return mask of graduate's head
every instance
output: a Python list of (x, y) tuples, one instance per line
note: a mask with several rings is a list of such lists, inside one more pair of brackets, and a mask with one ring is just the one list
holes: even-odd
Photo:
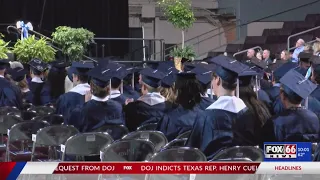
[(19, 88), (22, 89), (28, 88), (27, 82), (26, 80), (26, 76), (28, 72), (28, 71), (22, 68), (18, 67), (15, 68), (6, 70), (8, 71), (6, 72), (9, 74), (12, 81), (15, 82), (16, 86), (17, 84)]
[(9, 60), (5, 59), (0, 59), (0, 75), (4, 76), (6, 69), (10, 67)]
[(293, 107), (296, 107), (301, 105), (302, 100), (307, 98), (316, 88), (316, 85), (304, 77), (298, 72), (295, 70), (291, 70), (283, 76), (280, 80), (280, 81), (282, 85), (280, 91), (280, 96), (282, 103), (286, 109)]
[(177, 97), (176, 99), (176, 103), (181, 105), (182, 106), (187, 109), (191, 109), (197, 105), (201, 100), (201, 91), (202, 89), (200, 84), (196, 77), (196, 74), (191, 72), (183, 72), (185, 73), (181, 73), (177, 74), (177, 78), (175, 86), (176, 93)]
[(200, 83), (201, 91), (200, 93), (205, 96), (207, 94), (207, 90), (211, 88), (212, 73), (215, 68), (216, 70), (216, 65), (212, 64), (208, 64), (204, 65), (205, 64), (200, 64), (190, 71), (196, 74), (196, 78), (199, 82)]
[(176, 74), (179, 72), (174, 69), (171, 69), (173, 70), (166, 74), (166, 75), (161, 81), (160, 90), (160, 94), (164, 97), (165, 97), (167, 101), (171, 102), (175, 102), (176, 98), (175, 90)]
[(304, 69), (308, 69), (311, 65), (311, 58), (313, 55), (312, 53), (302, 52), (298, 55), (299, 61), (299, 66)]
[(94, 68), (88, 72), (88, 74), (90, 77), (90, 83), (91, 91), (92, 95), (97, 97), (100, 98), (104, 98), (109, 94), (110, 88), (110, 81), (112, 76), (110, 74), (111, 71), (105, 67), (96, 67)]
[(88, 71), (94, 68), (95, 64), (91, 61), (80, 61), (78, 62), (73, 62), (71, 67), (68, 70), (68, 74), (72, 74), (72, 80), (74, 85), (82, 84), (84, 83), (88, 83), (89, 78), (88, 75)]
[(144, 95), (148, 93), (159, 92), (160, 82), (165, 76), (165, 75), (163, 72), (149, 68), (144, 68), (140, 73), (140, 77), (139, 81), (141, 85), (141, 93)]
[(237, 85), (238, 75), (243, 71), (248, 69), (248, 66), (245, 65), (236, 60), (230, 58), (222, 55), (210, 59), (212, 60), (209, 61), (217, 65), (215, 69), (215, 73), (213, 73), (213, 76), (211, 85), (215, 95), (219, 97), (220, 96), (227, 95), (234, 96)]
[(45, 77), (45, 73), (48, 68), (48, 64), (39, 59), (33, 59), (29, 62), (30, 68), (30, 73), (31, 77), (37, 76), (38, 77), (44, 78)]
[(314, 81), (314, 83), (319, 85), (320, 83), (320, 57), (318, 56), (313, 56), (312, 59), (312, 74), (311, 79), (313, 83)]
[(50, 86), (51, 89), (50, 94), (52, 98), (57, 99), (60, 95), (64, 94), (65, 88), (65, 80), (66, 74), (67, 76), (66, 69), (67, 63), (63, 61), (53, 61), (51, 64), (51, 66), (48, 72), (47, 78), (47, 82), (51, 85)]
[(280, 83), (280, 79), (289, 71), (292, 69), (293, 69), (297, 68), (297, 64), (292, 62), (288, 62), (286, 63), (285, 63), (276, 69), (273, 73), (272, 80), (274, 84), (276, 83)]

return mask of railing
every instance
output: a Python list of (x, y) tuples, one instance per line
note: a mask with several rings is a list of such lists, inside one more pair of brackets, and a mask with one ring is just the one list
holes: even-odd
[(312, 31), (319, 29), (320, 29), (320, 26), (315, 27), (304, 31), (303, 31), (289, 36), (287, 40), (287, 50), (290, 51), (290, 39), (293, 37), (299, 36), (300, 35), (305, 34)]
[(234, 54), (233, 53), (233, 57), (235, 57), (237, 55), (245, 53), (251, 49), (254, 49), (252, 50), (256, 49), (260, 49), (261, 52), (262, 50), (263, 49), (259, 46), (257, 46), (244, 50), (240, 51)]
[[(50, 41), (52, 42), (54, 41), (50, 38), (38, 32), (32, 30), (28, 30), (31, 32)], [(8, 26), (7, 28), (7, 32), (10, 33), (10, 29), (13, 29), (16, 30), (20, 35), (21, 31), (19, 29), (14, 26)], [(82, 56), (87, 59), (92, 61), (97, 62), (97, 61), (92, 58), (85, 55)], [(62, 50), (61, 49), (57, 47), (52, 44), (50, 45), (56, 50), (62, 52)]]

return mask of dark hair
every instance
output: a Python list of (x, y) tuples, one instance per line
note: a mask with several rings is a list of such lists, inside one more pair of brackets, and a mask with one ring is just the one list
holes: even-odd
[[(226, 81), (222, 80), (222, 78), (220, 78), (222, 82), (222, 87), (227, 90), (232, 91), (234, 91), (236, 89), (237, 85), (236, 83), (230, 83)], [(215, 78), (219, 77), (217, 76), (214, 72), (212, 76)]]
[(265, 124), (267, 120), (271, 118), (271, 114), (268, 108), (264, 103), (259, 100), (258, 99), (256, 94), (253, 89), (252, 85), (248, 85), (250, 86), (244, 86), (239, 88), (239, 96), (244, 102), (250, 111), (254, 113), (254, 117), (257, 117), (258, 121), (259, 120), (261, 127)]
[(112, 78), (111, 81), (111, 87), (115, 89), (119, 88), (121, 84), (122, 81), (120, 79), (116, 78)]
[(89, 79), (90, 78), (86, 75), (77, 75), (79, 79), (80, 82), (84, 83), (88, 83)]
[(100, 98), (105, 98), (107, 96), (108, 92), (106, 89), (101, 87), (97, 85), (92, 82), (89, 84), (91, 85), (92, 95), (93, 95)]
[(314, 70), (313, 72), (315, 79), (314, 79), (317, 84), (320, 84), (320, 74)]
[(289, 95), (283, 90), (281, 88), (280, 92), (281, 91), (282, 94), (283, 92), (283, 96), (287, 99), (288, 99), (289, 102), (293, 104), (300, 104), (302, 102), (303, 98), (294, 93), (293, 93)]
[(50, 95), (52, 99), (58, 99), (60, 95), (64, 94), (65, 92), (65, 78), (67, 74), (66, 70), (60, 70), (58, 71), (54, 70), (50, 70), (47, 77), (47, 82), (49, 83), (50, 87)]
[(177, 97), (176, 98), (176, 103), (177, 103), (183, 106), (183, 107), (187, 109), (191, 109), (201, 101), (201, 97), (200, 93), (202, 92), (202, 89), (200, 84), (196, 78), (190, 78), (178, 77), (175, 84), (175, 89)]
[(201, 94), (204, 95), (208, 92), (206, 91), (210, 88), (211, 84), (211, 81), (210, 83), (204, 84), (200, 83), (201, 85)]

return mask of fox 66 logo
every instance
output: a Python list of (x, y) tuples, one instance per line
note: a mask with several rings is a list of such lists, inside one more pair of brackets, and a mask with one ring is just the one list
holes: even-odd
[(280, 159), (278, 158), (285, 159), (297, 158), (297, 145), (295, 144), (265, 144), (264, 146), (265, 158), (273, 158)]

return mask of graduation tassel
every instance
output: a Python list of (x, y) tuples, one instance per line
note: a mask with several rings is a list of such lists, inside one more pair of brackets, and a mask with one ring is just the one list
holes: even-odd
[(237, 77), (237, 84), (236, 91), (236, 95), (239, 99), (239, 79)]
[(213, 90), (211, 86), (210, 91), (210, 96), (212, 100), (213, 98)]
[(255, 81), (255, 85), (257, 98), (258, 98), (258, 89), (259, 91), (258, 82), (258, 76), (256, 75)]
[(134, 73), (132, 73), (132, 88), (134, 91), (134, 80), (135, 78)]
[(308, 109), (308, 96), (305, 100), (305, 109)]
[(120, 89), (121, 94), (123, 94), (123, 80), (121, 80), (121, 84)]
[(109, 83), (109, 98), (108, 98), (110, 101), (111, 97), (111, 78), (109, 81), (110, 85)]

